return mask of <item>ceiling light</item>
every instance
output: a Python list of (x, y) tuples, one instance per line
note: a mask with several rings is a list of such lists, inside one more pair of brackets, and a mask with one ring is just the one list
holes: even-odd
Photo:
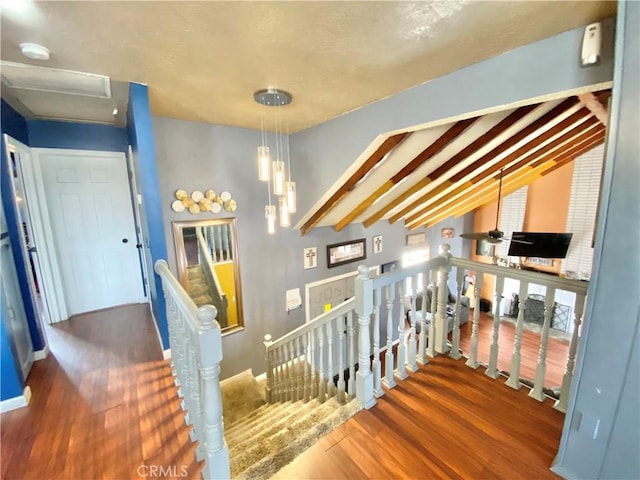
[(271, 161), (271, 150), (268, 144), (269, 135), (265, 127), (264, 108), (262, 109), (261, 126), (262, 143), (257, 149), (258, 171), (258, 179), (267, 183), (268, 204), (265, 208), (265, 216), (267, 220), (268, 231), (270, 234), (275, 233), (276, 206), (272, 205), (271, 192), (272, 188), (274, 194), (279, 197), (278, 202), (281, 228), (290, 226), (290, 214), (296, 212), (296, 186), (291, 177), (288, 123), (286, 130), (286, 150), (287, 168), (285, 172), (285, 146), (283, 140), (283, 133), (281, 113), (281, 107), (288, 105), (292, 102), (292, 96), (287, 92), (273, 88), (268, 88), (254, 92), (254, 100), (264, 107), (273, 107), (275, 138), (275, 159)]
[(23, 55), (30, 59), (39, 60), (49, 60), (50, 56), (50, 51), (45, 47), (41, 45), (33, 43), (21, 43), (20, 46)]

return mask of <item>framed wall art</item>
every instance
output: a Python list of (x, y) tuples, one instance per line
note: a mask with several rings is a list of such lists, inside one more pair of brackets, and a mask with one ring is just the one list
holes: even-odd
[(366, 259), (366, 239), (361, 239), (327, 245), (327, 266), (330, 268), (364, 259)]

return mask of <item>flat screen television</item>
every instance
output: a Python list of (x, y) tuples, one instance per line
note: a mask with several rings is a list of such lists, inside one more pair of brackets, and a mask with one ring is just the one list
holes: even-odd
[(573, 233), (523, 232), (514, 232), (511, 236), (511, 240), (508, 253), (509, 256), (526, 257), (552, 258), (561, 259), (566, 257), (569, 245), (572, 238)]

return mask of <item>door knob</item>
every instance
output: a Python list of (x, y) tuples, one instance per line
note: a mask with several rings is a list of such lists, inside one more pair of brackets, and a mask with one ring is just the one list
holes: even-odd
[(128, 239), (127, 238), (123, 238), (122, 241), (122, 243), (128, 243)]

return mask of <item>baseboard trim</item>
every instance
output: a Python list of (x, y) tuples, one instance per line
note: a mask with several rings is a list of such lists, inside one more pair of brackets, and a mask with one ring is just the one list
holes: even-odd
[(48, 355), (50, 352), (49, 346), (45, 345), (43, 349), (34, 352), (34, 361), (38, 361), (41, 360), (46, 359)]
[(4, 400), (0, 402), (0, 413), (3, 413), (27, 406), (29, 404), (31, 397), (31, 391), (29, 386), (26, 386), (23, 391), (23, 395), (18, 396), (10, 399)]
[[(162, 351), (164, 346), (162, 340), (161, 335), (159, 331), (158, 325), (154, 314), (151, 302), (149, 300), (149, 308), (151, 315), (153, 324), (157, 335), (157, 339), (160, 347)], [(167, 359), (171, 358), (170, 348), (166, 350), (163, 350), (163, 359)]]

